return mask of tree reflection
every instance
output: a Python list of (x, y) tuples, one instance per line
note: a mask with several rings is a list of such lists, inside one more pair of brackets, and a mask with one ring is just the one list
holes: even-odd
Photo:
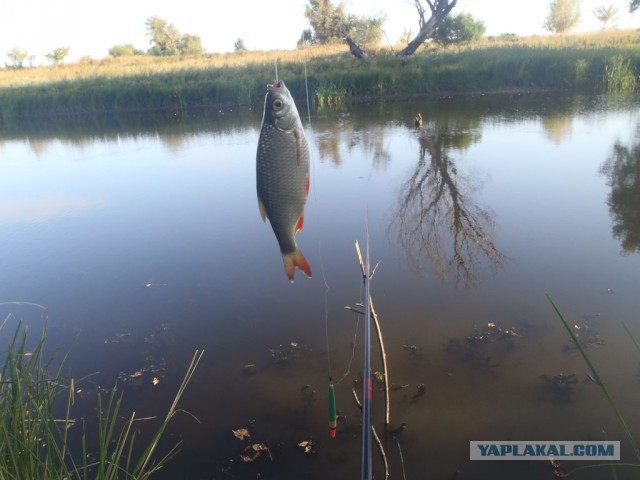
[(399, 208), (389, 228), (398, 228), (398, 237), (409, 258), (410, 263), (419, 270), (426, 259), (442, 281), (453, 274), (457, 285), (473, 286), (477, 281), (480, 265), (487, 262), (494, 271), (503, 265), (506, 257), (494, 244), (494, 232), (495, 226), (491, 213), (473, 201), (471, 183), (460, 174), (450, 153), (454, 148), (465, 149), (480, 136), (440, 127), (440, 131), (430, 130), (415, 132), (421, 148), (417, 166), (408, 180), (402, 187), (402, 195)]
[(602, 172), (608, 176), (608, 185), (612, 188), (607, 201), (613, 220), (613, 236), (621, 241), (624, 253), (628, 254), (640, 251), (640, 124), (636, 136), (637, 142), (630, 146), (626, 146), (619, 142), (614, 145), (612, 154), (602, 167)]

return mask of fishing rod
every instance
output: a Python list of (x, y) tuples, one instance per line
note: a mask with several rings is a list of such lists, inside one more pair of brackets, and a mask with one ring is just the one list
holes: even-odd
[(362, 447), (361, 480), (372, 480), (372, 442), (371, 429), (372, 388), (371, 365), (371, 356), (370, 352), (371, 344), (370, 275), (369, 244), (369, 235), (367, 226), (366, 236), (365, 255), (363, 273), (363, 278), (365, 289), (364, 338), (363, 392), (362, 409)]

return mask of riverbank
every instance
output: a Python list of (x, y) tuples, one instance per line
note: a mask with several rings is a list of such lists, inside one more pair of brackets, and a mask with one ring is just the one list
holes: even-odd
[(295, 97), (306, 101), (305, 70), (306, 65), (310, 101), (320, 107), (341, 103), (352, 99), (391, 96), (458, 94), (512, 90), (525, 91), (547, 89), (555, 90), (598, 91), (636, 89), (640, 70), (640, 30), (625, 30), (566, 36), (516, 37), (504, 36), (461, 47), (442, 48), (431, 44), (421, 49), (419, 54), (408, 58), (397, 58), (390, 49), (380, 50), (368, 61), (359, 61), (350, 56), (346, 46), (317, 47), (291, 51), (249, 52), (182, 57), (162, 57), (140, 56), (83, 60), (76, 64), (18, 69), (0, 69), (0, 129), (9, 124), (40, 117), (151, 111), (183, 112), (198, 108), (243, 108), (262, 104), (266, 83), (274, 80), (276, 58), (279, 78), (284, 79)]

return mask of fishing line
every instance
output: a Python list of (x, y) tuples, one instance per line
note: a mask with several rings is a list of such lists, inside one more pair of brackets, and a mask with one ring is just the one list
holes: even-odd
[(329, 380), (331, 383), (332, 375), (332, 371), (330, 349), (329, 333), (328, 322), (328, 296), (330, 288), (326, 279), (324, 268), (324, 264), (321, 251), (321, 243), (319, 240), (318, 246), (320, 261), (322, 278), (325, 286), (324, 298), (325, 304), (325, 316), (324, 320), (325, 324), (325, 335), (327, 355), (328, 369), (329, 376)]
[(275, 72), (276, 82), (278, 82), (279, 81), (278, 76), (278, 70), (277, 61), (277, 57), (276, 55), (275, 62)]

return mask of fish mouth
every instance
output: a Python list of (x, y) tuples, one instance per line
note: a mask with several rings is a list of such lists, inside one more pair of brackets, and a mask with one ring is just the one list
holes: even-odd
[(281, 80), (277, 80), (271, 85), (267, 85), (268, 89), (271, 90), (282, 90), (284, 86), (284, 82)]

